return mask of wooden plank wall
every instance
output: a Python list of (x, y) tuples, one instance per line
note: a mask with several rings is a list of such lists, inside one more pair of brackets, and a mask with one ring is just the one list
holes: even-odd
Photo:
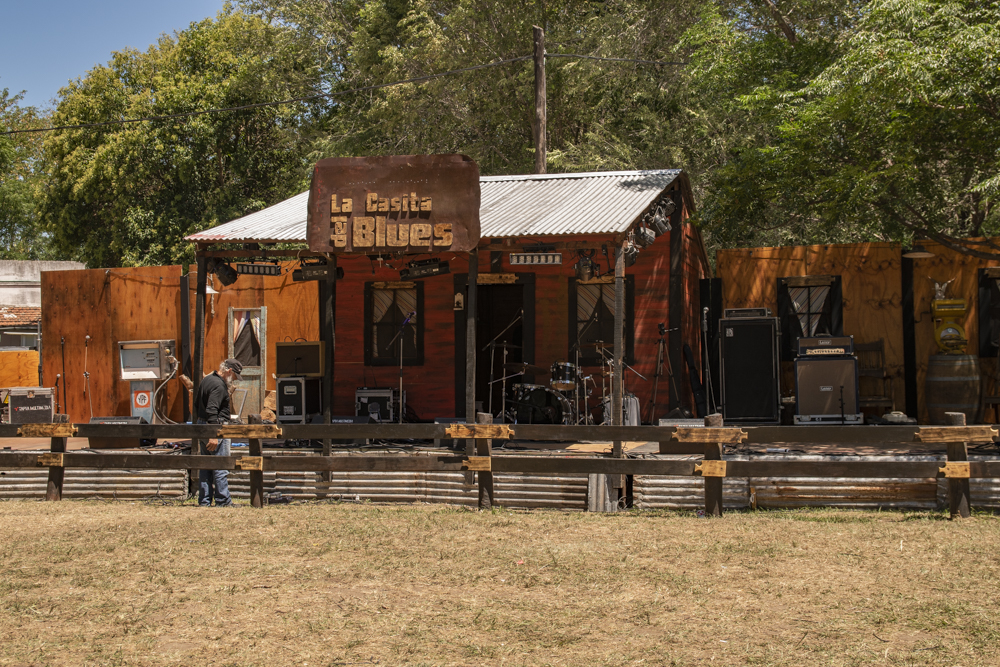
[(31, 387), (38, 386), (38, 365), (39, 353), (34, 350), (0, 350), (0, 388), (17, 387)]
[[(45, 386), (53, 387), (57, 374), (63, 373), (61, 339), (65, 337), (66, 405), (60, 407), (75, 422), (86, 422), (93, 416), (129, 415), (130, 411), (129, 382), (119, 380), (118, 340), (180, 339), (179, 279), (181, 274), (180, 266), (42, 272), (41, 278), (42, 306), (42, 361)], [(179, 382), (173, 381), (164, 390), (167, 394), (168, 414), (172, 420), (180, 420), (182, 416)], [(90, 375), (88, 381), (84, 374), (85, 368)], [(91, 335), (89, 346), (84, 338)]]
[[(887, 368), (892, 377), (897, 410), (904, 409), (901, 267), (901, 248), (897, 243), (865, 243), (821, 246), (805, 246), (718, 250), (716, 275), (723, 281), (724, 308), (766, 306), (776, 312), (777, 278), (810, 275), (840, 275), (842, 279), (844, 332), (855, 336), (856, 342), (870, 342), (881, 338), (885, 340)], [(964, 298), (968, 303), (968, 312), (964, 324), (969, 340), (969, 352), (974, 355), (978, 347), (978, 269), (1000, 264), (971, 257), (947, 249), (937, 243), (923, 242), (924, 247), (936, 256), (932, 258), (914, 260), (914, 311), (916, 326), (917, 383), (920, 422), (927, 423), (924, 395), (924, 385), (929, 358), (936, 351), (929, 306), (934, 294), (933, 280), (941, 282), (955, 278), (948, 291), (949, 298)], [(782, 394), (794, 395), (794, 386), (791, 364), (787, 363), (784, 370)]]

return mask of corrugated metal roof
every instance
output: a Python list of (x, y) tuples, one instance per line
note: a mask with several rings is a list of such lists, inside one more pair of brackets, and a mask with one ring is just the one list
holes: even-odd
[[(486, 237), (515, 237), (590, 234), (616, 234), (626, 231), (635, 220), (680, 174), (681, 170), (665, 170), (627, 171), (481, 177), (481, 236)], [(185, 237), (192, 242), (306, 242), (308, 191), (273, 206), (216, 227)]]
[(290, 243), (306, 241), (307, 225), (307, 208), (309, 192), (306, 191), (267, 208), (218, 226), (184, 237), (190, 242), (281, 242)]

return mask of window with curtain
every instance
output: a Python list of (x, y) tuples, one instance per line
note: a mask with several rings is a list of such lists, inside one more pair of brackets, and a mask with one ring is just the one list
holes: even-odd
[(782, 360), (794, 359), (799, 338), (826, 335), (843, 335), (841, 277), (837, 276), (806, 276), (778, 278), (778, 315), (782, 332)]
[(256, 367), (261, 365), (260, 328), (260, 312), (247, 310), (233, 310), (233, 342), (234, 358), (240, 361), (245, 366)]
[[(568, 361), (574, 362), (575, 358), (574, 344), (580, 344), (580, 364), (588, 366), (601, 365), (602, 356), (595, 343), (602, 341), (609, 346), (606, 351), (609, 355), (613, 352), (614, 334), (614, 320), (615, 286), (613, 282), (580, 283), (571, 278), (570, 297), (570, 356)], [(633, 349), (634, 335), (634, 277), (626, 275), (625, 284), (624, 341), (626, 362), (630, 364), (634, 363)]]
[(365, 283), (365, 364), (370, 365), (398, 365), (400, 360), (400, 344), (402, 344), (403, 365), (423, 365), (423, 283)]

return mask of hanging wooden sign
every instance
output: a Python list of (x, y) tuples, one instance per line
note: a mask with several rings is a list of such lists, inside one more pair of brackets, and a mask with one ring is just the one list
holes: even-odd
[(310, 251), (318, 252), (373, 254), (401, 252), (411, 254), (470, 251), (477, 246), (480, 236), (479, 206), (480, 200), (479, 170), (475, 161), (463, 154), (440, 155), (381, 156), (358, 158), (328, 158), (315, 163), (308, 205), (308, 238)]

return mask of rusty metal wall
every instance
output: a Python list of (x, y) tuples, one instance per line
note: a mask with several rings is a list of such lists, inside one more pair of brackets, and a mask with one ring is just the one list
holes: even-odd
[[(187, 492), (187, 472), (182, 470), (122, 470), (66, 469), (64, 479), (63, 497), (67, 499), (102, 498), (133, 500), (158, 497), (176, 499), (185, 497)], [(47, 481), (47, 469), (17, 469), (13, 470), (0, 470), (0, 499), (40, 499), (45, 497)]]
[[(704, 482), (702, 477), (638, 476), (633, 477), (633, 507), (640, 509), (701, 509), (705, 507)], [(730, 510), (741, 509), (749, 507), (749, 494), (747, 480), (738, 478), (725, 478), (723, 485), (723, 507)]]
[[(478, 506), (478, 487), (474, 478), (469, 483), (465, 473), (455, 472), (339, 472), (331, 473), (331, 482), (325, 485), (319, 472), (265, 472), (264, 477), (265, 494), (276, 494), (296, 500), (327, 498), (337, 500), (410, 503), (414, 502), (443, 503), (471, 506)], [(494, 478), (495, 501), (500, 507), (527, 508), (586, 509), (587, 475), (539, 475), (495, 473)], [(230, 473), (230, 489), (234, 498), (249, 498), (249, 472)]]

